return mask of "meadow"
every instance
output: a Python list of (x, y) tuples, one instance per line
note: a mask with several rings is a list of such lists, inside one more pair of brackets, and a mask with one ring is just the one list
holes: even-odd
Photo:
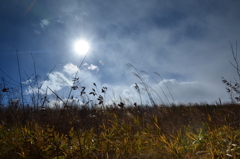
[(113, 106), (106, 106), (104, 109), (99, 107), (91, 108), (84, 106), (80, 107), (74, 106), (67, 106), (63, 107), (35, 109), (32, 107), (25, 107), (24, 111), (17, 105), (11, 105), (0, 108), (0, 119), (1, 123), (0, 128), (0, 158), (53, 158), (57, 159), (64, 158), (125, 158), (138, 159), (150, 158), (154, 159), (159, 158), (239, 158), (240, 154), (240, 131), (239, 127), (240, 121), (239, 115), (240, 111), (238, 104), (210, 105), (204, 104), (173, 105), (171, 106), (131, 106), (127, 107)]
[[(78, 88), (78, 83), (77, 72), (73, 82), (67, 100), (63, 100), (57, 93), (48, 88), (56, 100), (55, 105), (49, 106), (49, 96), (40, 94), (41, 83), (37, 79), (36, 69), (34, 75), (34, 81), (38, 89), (32, 91), (30, 104), (25, 102), (20, 70), (19, 71), (20, 80), (18, 89), (20, 100), (16, 101), (12, 99), (12, 93), (17, 91), (6, 84), (3, 78), (0, 84), (0, 158), (9, 159), (33, 158), (38, 159), (76, 159), (80, 158), (87, 159), (143, 159), (147, 158), (152, 159), (173, 159), (178, 158), (191, 159), (240, 158), (240, 120), (239, 116), (240, 112), (239, 106), (239, 85), (223, 78), (222, 81), (225, 86), (233, 102), (227, 103), (218, 102), (210, 104), (208, 103), (168, 104), (157, 105), (152, 98), (150, 89), (141, 76), (137, 69), (133, 65), (129, 65), (135, 69), (134, 75), (139, 78), (144, 89), (147, 93), (151, 104), (147, 105), (135, 103), (128, 105), (122, 101), (107, 105), (104, 98), (107, 88), (103, 87), (100, 92), (94, 82), (95, 89), (90, 92), (85, 92), (85, 87)], [(86, 101), (80, 106), (75, 104), (72, 100), (72, 91), (79, 91), (80, 96)], [(90, 103), (88, 96), (95, 96), (97, 101)], [(141, 99), (140, 89), (136, 83), (136, 88)], [(239, 71), (238, 65), (234, 65), (237, 71)], [(233, 56), (237, 55), (233, 51)], [(63, 103), (61, 107), (59, 101)], [(2, 69), (1, 71), (8, 76)]]

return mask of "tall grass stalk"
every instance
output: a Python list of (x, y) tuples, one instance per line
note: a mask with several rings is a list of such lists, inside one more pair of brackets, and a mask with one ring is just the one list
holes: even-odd
[(16, 49), (16, 53), (17, 59), (18, 69), (19, 79), (20, 87), (21, 101), (24, 114), (23, 122), (24, 120), (25, 122), (25, 106), (24, 102), (23, 89), (22, 79), (20, 66), (20, 62), (18, 54), (18, 52)]
[(172, 98), (173, 102), (176, 104), (175, 100), (173, 96), (166, 83), (162, 77), (158, 72), (153, 72), (156, 74), (160, 77), (167, 89)]
[(137, 72), (133, 72), (133, 75), (140, 79), (141, 81), (140, 85), (141, 84), (142, 84), (144, 88), (148, 95), (150, 101), (152, 105), (152, 106), (156, 106), (156, 105), (152, 97), (152, 94), (150, 93), (148, 85), (146, 83), (140, 73), (137, 69), (137, 68), (132, 65), (133, 64), (128, 63), (127, 66), (131, 67)]
[[(165, 97), (169, 105), (170, 105), (170, 103), (168, 99), (168, 98), (163, 90), (159, 84), (151, 75), (144, 71), (140, 71), (148, 75), (154, 80), (161, 90)], [(158, 94), (156, 93), (160, 99), (163, 103), (165, 106), (165, 104)]]

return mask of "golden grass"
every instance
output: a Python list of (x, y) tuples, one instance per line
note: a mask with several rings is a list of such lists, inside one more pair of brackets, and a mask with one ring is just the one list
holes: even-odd
[[(0, 158), (84, 158), (158, 158), (239, 158), (240, 154), (240, 131), (239, 126), (240, 122), (239, 115), (239, 105), (184, 105), (168, 107), (151, 107), (143, 106), (120, 108), (108, 107), (102, 111), (85, 107), (81, 108), (71, 107), (67, 110), (61, 109), (46, 109), (43, 114), (41, 111), (35, 112), (31, 109), (24, 109), (29, 112), (25, 123), (20, 120), (23, 116), (21, 108), (2, 108), (0, 116), (1, 123), (0, 128)], [(14, 118), (15, 114), (19, 114)]]

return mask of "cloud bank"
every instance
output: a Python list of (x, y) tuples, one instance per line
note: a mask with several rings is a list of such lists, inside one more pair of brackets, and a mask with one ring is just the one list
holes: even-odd
[[(176, 79), (160, 79), (158, 82), (157, 76), (153, 77), (145, 74), (141, 74), (142, 81), (137, 78), (134, 80), (137, 81), (129, 84), (112, 85), (101, 82), (96, 76), (94, 70), (99, 67), (93, 67), (96, 66), (92, 64), (84, 66), (88, 69), (78, 69), (78, 66), (71, 63), (67, 63), (67, 64), (63, 66), (62, 70), (53, 72), (48, 74), (48, 80), (42, 81), (42, 85), (39, 91), (42, 94), (48, 93), (52, 95), (52, 91), (57, 94), (65, 101), (67, 100), (69, 91), (73, 85), (75, 79), (77, 79), (76, 85), (78, 86), (78, 89), (74, 90), (72, 94), (75, 104), (77, 100), (80, 105), (83, 103), (80, 93), (82, 91), (82, 87), (86, 87), (85, 91), (90, 100), (95, 100), (96, 103), (96, 98), (88, 93), (92, 92), (94, 88), (98, 95), (104, 96), (105, 105), (106, 104), (118, 103), (123, 102), (128, 105), (132, 105), (134, 103), (152, 105), (150, 98), (154, 100), (155, 104), (164, 104), (198, 102), (215, 102), (222, 97), (222, 92), (217, 93), (214, 89), (210, 89), (206, 86), (198, 82), (194, 81), (179, 81)], [(26, 93), (29, 94), (33, 93), (33, 91), (37, 92), (37, 88), (28, 87)], [(108, 87), (105, 95), (101, 91), (103, 87)], [(24, 84), (28, 84), (33, 81), (28, 81)], [(147, 93), (146, 88), (151, 95), (151, 96)], [(47, 91), (50, 87), (51, 91)], [(137, 90), (136, 85), (138, 88)]]

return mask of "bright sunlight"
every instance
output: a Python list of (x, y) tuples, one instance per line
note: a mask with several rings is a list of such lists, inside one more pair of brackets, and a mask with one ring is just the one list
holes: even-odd
[(83, 40), (78, 40), (80, 41), (76, 41), (74, 45), (74, 49), (77, 54), (81, 55), (85, 55), (89, 50), (89, 46), (88, 42), (87, 42)]

